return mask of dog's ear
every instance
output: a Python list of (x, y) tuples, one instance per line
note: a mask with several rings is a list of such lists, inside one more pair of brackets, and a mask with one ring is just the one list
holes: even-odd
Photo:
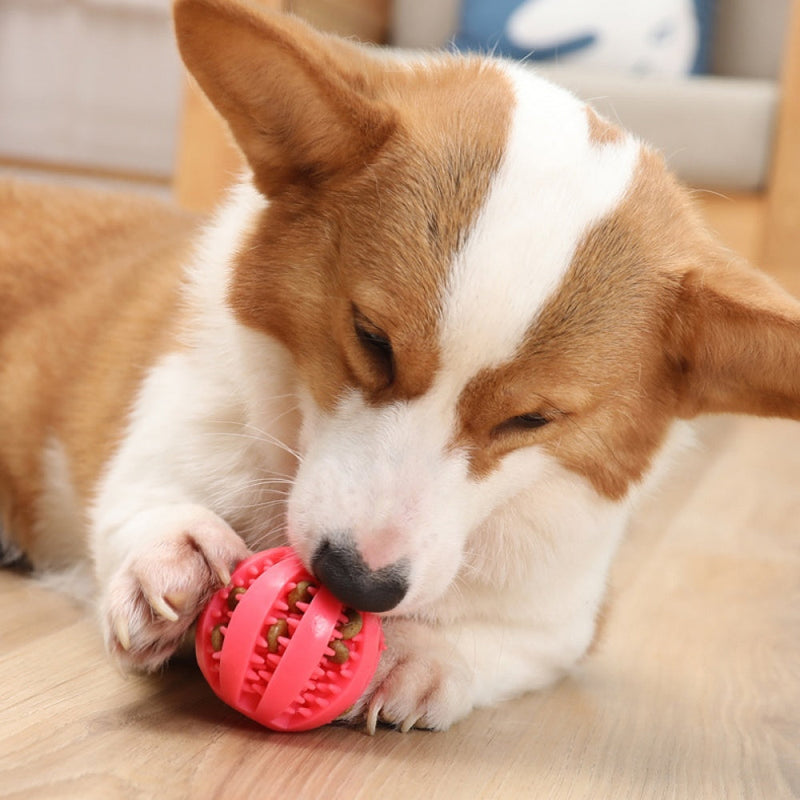
[(709, 265), (689, 271), (683, 276), (675, 322), (672, 332), (671, 355), (678, 377), (681, 415), (689, 417), (704, 412), (728, 412), (787, 417), (800, 419), (800, 304), (766, 275), (724, 254), (717, 254)]
[(258, 187), (270, 196), (293, 184), (317, 184), (337, 175), (356, 170), (366, 164), (391, 134), (395, 124), (393, 111), (374, 96), (379, 67), (359, 46), (319, 33), (294, 17), (265, 11), (232, 0), (177, 0), (174, 4), (176, 36), (183, 60), (202, 89), (224, 118), (253, 169)]

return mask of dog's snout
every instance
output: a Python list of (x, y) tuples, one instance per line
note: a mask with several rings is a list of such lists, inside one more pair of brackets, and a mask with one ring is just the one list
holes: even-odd
[(312, 560), (312, 570), (319, 580), (344, 604), (362, 611), (373, 612), (383, 612), (394, 608), (404, 597), (408, 589), (408, 566), (404, 560), (387, 566), (375, 571), (371, 570), (354, 547), (325, 540), (317, 549)]

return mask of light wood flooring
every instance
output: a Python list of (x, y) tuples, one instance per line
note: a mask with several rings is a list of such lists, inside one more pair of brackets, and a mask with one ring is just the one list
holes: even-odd
[[(161, 677), (123, 677), (106, 661), (94, 623), (68, 600), (17, 573), (0, 571), (0, 798), (35, 799), (90, 798), (367, 798), (480, 798), (742, 800), (800, 798), (800, 424), (719, 416), (701, 422), (697, 447), (685, 454), (659, 493), (641, 508), (612, 572), (610, 605), (601, 643), (574, 674), (555, 687), (473, 715), (446, 733), (379, 731), (374, 737), (334, 726), (305, 734), (273, 734), (234, 714), (213, 697), (191, 665), (173, 668)], [(749, 256), (759, 252), (760, 204), (754, 199), (725, 200), (708, 196), (711, 224)], [(800, 292), (800, 271), (782, 276)]]

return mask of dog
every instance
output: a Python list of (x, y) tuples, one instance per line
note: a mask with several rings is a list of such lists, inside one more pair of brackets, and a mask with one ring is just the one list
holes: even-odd
[(631, 513), (699, 413), (728, 412), (800, 418), (800, 303), (721, 246), (707, 231), (658, 154), (522, 64), (477, 55), (392, 53), (318, 33), (296, 18), (259, 10), (239, 0), (177, 0), (174, 9), (178, 45), (189, 71), (227, 122), (248, 163), (247, 172), (199, 235), (193, 218), (151, 202), (5, 183), (0, 204), (0, 482), (5, 552), (24, 556), (40, 572), (91, 563), (97, 612), (109, 652), (127, 669), (157, 670), (175, 653), (203, 605), (250, 550), (289, 542), (316, 577), (346, 604), (383, 615), (387, 646), (370, 687), (345, 720), (443, 730), (473, 710), (546, 685), (568, 672), (592, 644), (610, 564)]

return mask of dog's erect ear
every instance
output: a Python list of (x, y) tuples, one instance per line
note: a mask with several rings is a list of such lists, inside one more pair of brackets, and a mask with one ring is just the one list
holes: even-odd
[(395, 124), (393, 112), (374, 96), (371, 86), (380, 67), (356, 45), (317, 32), (295, 17), (258, 10), (239, 0), (175, 0), (174, 11), (176, 34), (182, 58), (197, 82), (226, 121), (254, 171), (258, 187), (270, 196), (295, 183), (316, 184), (341, 173), (354, 171), (362, 167), (390, 136)]
[(746, 265), (724, 257), (712, 265), (689, 271), (683, 278), (673, 335), (671, 354), (679, 374), (679, 393), (682, 415), (689, 416), (705, 412), (728, 412), (800, 418), (800, 304), (767, 276)]

